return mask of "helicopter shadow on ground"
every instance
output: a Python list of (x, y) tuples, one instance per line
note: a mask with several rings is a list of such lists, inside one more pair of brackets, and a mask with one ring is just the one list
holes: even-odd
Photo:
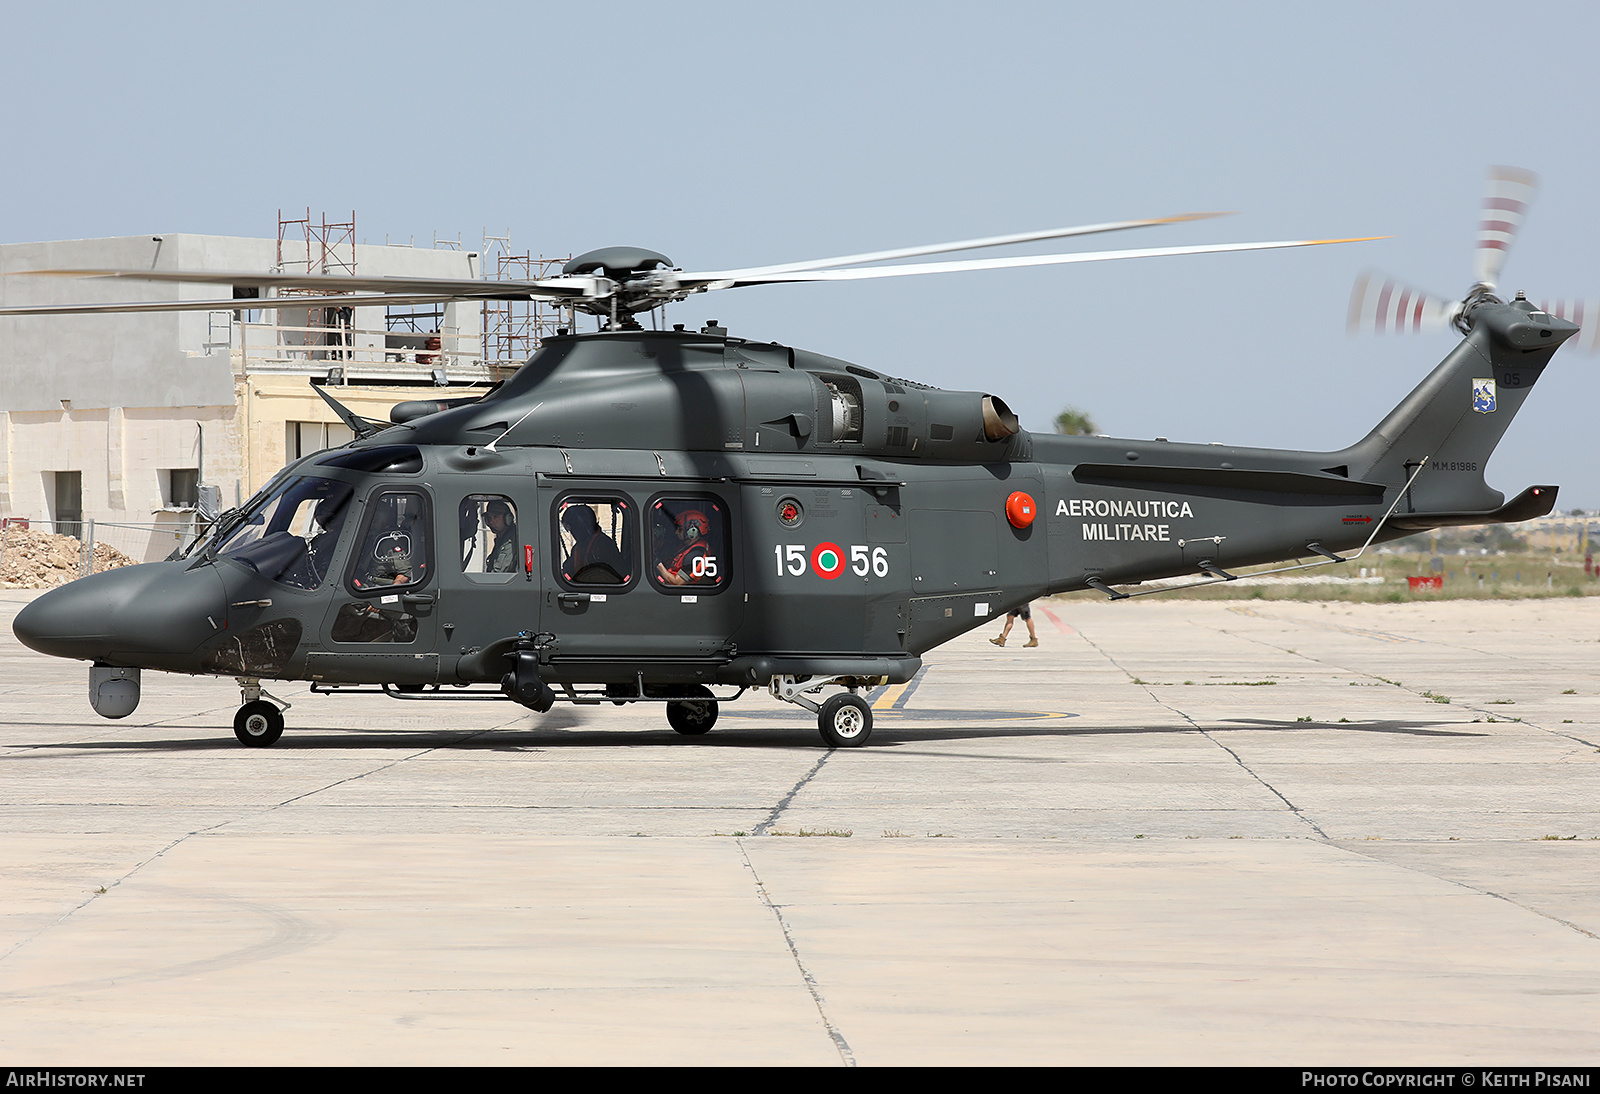
[(1260, 719), (1227, 719), (1220, 729), (1233, 729), (1302, 730), (1327, 729), (1343, 731), (1375, 732), (1430, 737), (1447, 737), (1478, 738), (1492, 735), (1481, 731), (1444, 729), (1440, 727), (1463, 724), (1458, 722), (1442, 722), (1385, 720), (1365, 722), (1291, 721)]
[[(364, 750), (524, 752), (533, 750), (608, 747), (674, 747), (819, 750), (814, 720), (807, 714), (784, 712), (731, 716), (728, 720), (768, 723), (760, 726), (728, 725), (701, 736), (683, 736), (667, 728), (613, 728), (590, 722), (583, 711), (557, 710), (533, 723), (482, 730), (354, 730), (335, 725), (295, 727), (269, 749), (273, 752)], [(1299, 732), (1328, 730), (1451, 738), (1477, 738), (1487, 733), (1442, 728), (1453, 723), (1392, 720), (1342, 723), (1233, 718), (1222, 724), (1197, 727), (1187, 722), (1145, 725), (1060, 724), (1079, 715), (931, 709), (877, 717), (869, 749), (897, 749), (935, 742), (1173, 735), (1235, 731)], [(241, 747), (226, 726), (195, 728), (206, 736), (152, 740), (35, 741), (11, 745), (13, 761), (38, 751), (113, 754), (203, 752), (231, 752)]]
[(1232, 730), (1252, 730), (1301, 732), (1311, 730), (1352, 730), (1369, 733), (1381, 733), (1435, 737), (1480, 737), (1486, 734), (1435, 729), (1439, 723), (1412, 723), (1389, 721), (1344, 724), (1324, 722), (1275, 722), (1257, 721), (1248, 726), (1220, 725), (1195, 725), (1185, 722), (1138, 725), (1109, 725), (1083, 724), (1048, 726), (1033, 725), (1021, 726), (976, 723), (962, 726), (927, 724), (912, 726), (876, 725), (870, 748), (884, 748), (940, 741), (1017, 739), (1045, 737), (1065, 739), (1192, 735), (1204, 732), (1226, 732)]

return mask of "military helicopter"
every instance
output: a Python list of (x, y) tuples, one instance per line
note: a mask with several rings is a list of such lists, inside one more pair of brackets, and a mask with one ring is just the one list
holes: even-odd
[[(689, 273), (650, 249), (613, 247), (577, 256), (557, 278), (512, 282), (167, 271), (52, 271), (56, 273), (296, 289), (295, 307), (507, 298), (554, 301), (597, 317), (597, 331), (552, 337), (510, 378), (481, 398), (400, 402), (385, 423), (360, 418), (318, 389), (358, 436), (349, 444), (292, 462), (241, 508), (223, 515), (188, 557), (92, 575), (41, 596), (15, 617), (14, 633), (37, 652), (90, 661), (90, 703), (105, 718), (126, 717), (139, 703), (142, 669), (236, 677), (242, 693), (234, 727), (239, 742), (258, 748), (279, 740), (287, 707), (262, 681), (301, 680), (323, 694), (379, 691), (404, 700), (509, 698), (541, 713), (556, 703), (663, 703), (669, 725), (686, 736), (709, 732), (722, 705), (756, 687), (815, 713), (827, 747), (863, 746), (873, 727), (863, 689), (912, 679), (925, 652), (1035, 597), (1090, 587), (1122, 600), (1156, 578), (1232, 581), (1234, 568), (1296, 557), (1339, 563), (1373, 543), (1436, 526), (1522, 520), (1551, 510), (1555, 487), (1533, 487), (1509, 502), (1482, 478), (1486, 460), (1556, 348), (1579, 328), (1527, 304), (1477, 293), (1459, 313), (1465, 340), (1363, 440), (1333, 453), (1030, 434), (998, 395), (940, 389), (794, 347), (733, 336), (720, 326), (642, 330), (637, 315), (705, 291), (764, 284), (872, 278), (1350, 242), (1312, 239), (882, 265), (929, 255), (1168, 223), (1183, 217), (1092, 225), (744, 269)], [(231, 300), (0, 308), (1, 315), (225, 308)]]

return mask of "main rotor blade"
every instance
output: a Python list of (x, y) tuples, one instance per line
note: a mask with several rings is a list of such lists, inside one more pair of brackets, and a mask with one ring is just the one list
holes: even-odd
[(220, 271), (112, 269), (51, 269), (7, 272), (4, 276), (60, 277), (227, 285), (305, 291), (332, 296), (338, 293), (400, 293), (441, 297), (445, 299), (538, 299), (558, 301), (583, 298), (593, 293), (595, 278), (567, 277), (520, 281), (488, 281), (472, 278), (428, 278), (393, 276), (363, 277), (317, 274), (280, 274), (243, 271)]
[(235, 298), (205, 301), (164, 301), (16, 306), (0, 307), (0, 317), (9, 316), (130, 313), (153, 313), (195, 311), (245, 311), (286, 309), (304, 307), (359, 307), (445, 303), (459, 297), (408, 295), (372, 295), (350, 294), (333, 296), (298, 296), (259, 298)]
[(418, 305), (470, 300), (489, 301), (545, 301), (560, 303), (585, 299), (594, 295), (597, 279), (585, 277), (521, 281), (485, 281), (474, 279), (352, 278), (324, 275), (268, 275), (234, 272), (119, 270), (50, 270), (42, 271), (16, 271), (5, 276), (59, 276), (236, 285), (317, 290), (316, 294), (228, 299), (67, 304), (0, 307), (0, 316), (238, 310), (262, 310), (318, 306), (357, 307)]
[(1354, 285), (1350, 301), (1347, 329), (1351, 333), (1415, 332), (1446, 329), (1460, 309), (1461, 304), (1413, 288), (1391, 278), (1369, 272), (1361, 275)]
[(1510, 166), (1495, 166), (1490, 169), (1482, 209), (1475, 262), (1475, 279), (1493, 291), (1511, 245), (1524, 220), (1527, 208), (1537, 188), (1537, 175), (1530, 171)]
[(460, 293), (474, 293), (490, 288), (541, 286), (542, 282), (492, 282), (474, 278), (435, 278), (392, 276), (365, 277), (323, 274), (286, 274), (266, 272), (133, 269), (46, 269), (8, 272), (5, 276), (58, 277), (237, 285), (251, 287), (303, 290), (322, 293), (357, 292), (381, 293), (393, 291), (445, 296)]
[(837, 270), (820, 270), (765, 274), (713, 281), (706, 285), (707, 290), (773, 283), (860, 280), (902, 276), (1107, 261), (1136, 258), (1276, 249), (1366, 241), (1388, 237), (1363, 237), (1350, 239), (1308, 240), (1206, 245), (1145, 249), (1107, 251), (970, 260)]
[(1231, 215), (1219, 212), (1204, 212), (1157, 218), (1095, 224), (1066, 228), (1019, 233), (937, 244), (909, 247), (828, 258), (708, 273), (676, 274), (676, 280), (681, 284), (701, 283), (726, 280), (742, 281), (752, 277), (854, 265), (964, 250), (984, 248), (1115, 231)]

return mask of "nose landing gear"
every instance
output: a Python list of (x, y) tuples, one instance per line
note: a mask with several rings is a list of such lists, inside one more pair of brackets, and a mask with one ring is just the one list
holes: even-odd
[(291, 707), (290, 703), (264, 691), (256, 678), (236, 678), (241, 690), (242, 704), (234, 716), (234, 733), (240, 743), (248, 747), (267, 747), (279, 740), (285, 727), (283, 712)]

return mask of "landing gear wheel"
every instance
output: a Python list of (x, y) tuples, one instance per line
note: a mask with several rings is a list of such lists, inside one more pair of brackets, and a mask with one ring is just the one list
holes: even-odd
[(823, 704), (818, 716), (819, 731), (829, 748), (862, 747), (869, 739), (872, 727), (872, 710), (862, 698), (850, 693), (842, 693), (832, 697)]
[(673, 729), (680, 734), (695, 736), (706, 734), (714, 725), (719, 715), (719, 706), (708, 689), (697, 685), (685, 690), (691, 698), (669, 702), (666, 707), (667, 720)]
[(237, 711), (234, 721), (234, 733), (241, 744), (250, 747), (266, 747), (275, 743), (282, 735), (285, 723), (281, 711), (273, 704), (264, 700), (257, 700), (245, 704)]

